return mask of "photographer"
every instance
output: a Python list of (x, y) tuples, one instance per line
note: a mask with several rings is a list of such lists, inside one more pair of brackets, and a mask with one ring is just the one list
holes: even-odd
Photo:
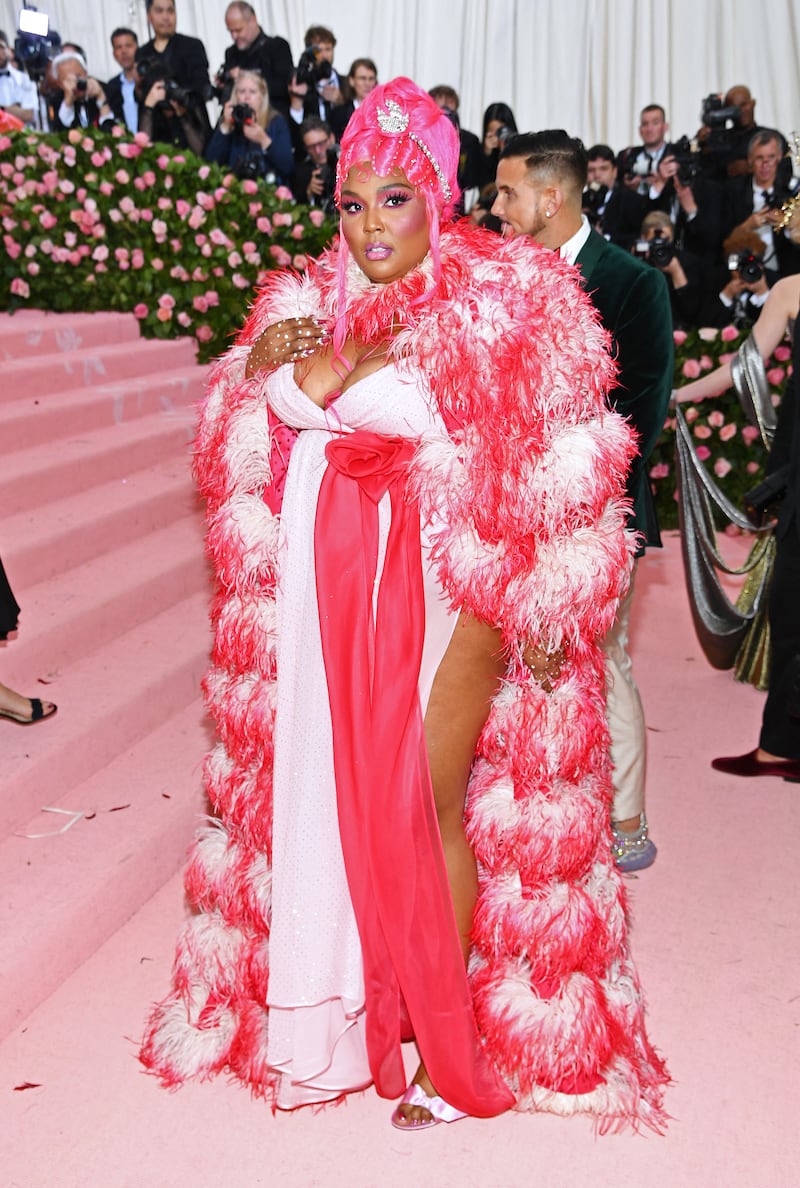
[(12, 61), (12, 53), (5, 33), (0, 31), (0, 108), (25, 124), (31, 124), (38, 106), (38, 98), (35, 84), (23, 70), (16, 69)]
[(140, 114), (140, 129), (146, 132), (154, 142), (161, 142), (189, 148), (200, 154), (210, 134), (211, 128), (205, 104), (211, 93), (205, 49), (199, 39), (176, 33), (176, 12), (173, 0), (146, 0), (147, 17), (154, 31), (154, 37), (136, 51), (136, 63), (141, 82), (138, 98), (142, 106)]
[(632, 247), (638, 236), (642, 220), (647, 211), (647, 201), (634, 191), (618, 184), (618, 170), (614, 153), (608, 145), (598, 143), (588, 150), (587, 186), (582, 198), (582, 209), (590, 224), (607, 240), (627, 250)]
[(511, 135), (516, 135), (518, 131), (514, 115), (511, 108), (504, 102), (496, 102), (489, 105), (484, 112), (481, 151), (478, 157), (478, 174), (477, 181), (480, 194), (484, 194), (487, 188), (494, 186), (500, 154)]
[(747, 160), (749, 141), (756, 132), (763, 130), (756, 123), (754, 116), (755, 101), (746, 85), (736, 85), (728, 90), (724, 96), (712, 94), (703, 99), (701, 115), (702, 125), (695, 137), (700, 147), (702, 167), (707, 176), (723, 182), (732, 177), (746, 175), (749, 171)]
[(700, 261), (690, 252), (678, 249), (675, 244), (673, 227), (668, 215), (661, 211), (652, 211), (642, 221), (640, 237), (635, 249), (637, 255), (664, 275), (669, 291), (673, 328), (687, 329), (699, 325), (699, 316), (703, 295), (703, 275)]
[(101, 83), (96, 79), (89, 76), (84, 58), (74, 52), (66, 52), (58, 55), (50, 62), (46, 89), (49, 127), (53, 132), (82, 127), (102, 127), (108, 129), (114, 124), (114, 117)]
[(302, 141), (307, 156), (297, 170), (291, 186), (296, 200), (321, 209), (331, 216), (335, 210), (334, 196), (337, 156), (335, 139), (330, 126), (319, 118), (311, 116), (301, 125)]
[(372, 59), (362, 57), (354, 60), (350, 68), (343, 93), (347, 100), (341, 105), (333, 108), (331, 119), (331, 126), (337, 141), (339, 141), (351, 116), (377, 84), (378, 80), (377, 67)]
[(219, 122), (205, 150), (205, 159), (230, 167), (239, 178), (263, 179), (275, 184), (287, 184), (293, 169), (293, 157), (288, 126), (283, 116), (272, 107), (265, 80), (257, 72), (239, 70), (231, 97), (224, 106)]
[(622, 183), (629, 189), (646, 197), (655, 178), (656, 169), (667, 149), (666, 134), (669, 128), (666, 118), (665, 109), (659, 104), (652, 103), (644, 107), (640, 114), (639, 132), (642, 139), (641, 145), (628, 147), (619, 154), (619, 169), (622, 176)]
[(700, 316), (703, 325), (719, 327), (731, 324), (741, 328), (749, 328), (756, 322), (769, 293), (762, 254), (763, 246), (758, 236), (751, 232), (734, 232), (723, 244), (727, 259), (727, 269), (717, 279), (717, 284), (709, 297), (704, 301)]
[(284, 38), (268, 36), (259, 25), (253, 7), (244, 0), (234, 0), (228, 6), (225, 13), (225, 24), (233, 42), (226, 50), (222, 67), (215, 80), (217, 98), (224, 104), (230, 97), (238, 70), (257, 71), (266, 81), (270, 99), (275, 108), (285, 113), (288, 109), (289, 100), (288, 83), (293, 71), (293, 59), (289, 44)]
[(791, 161), (784, 157), (785, 143), (780, 133), (773, 129), (762, 129), (751, 138), (748, 150), (748, 174), (730, 179), (725, 190), (726, 203), (723, 219), (723, 230), (726, 237), (734, 232), (756, 234), (761, 240), (767, 283), (771, 286), (777, 279), (800, 271), (800, 251), (780, 225), (783, 220), (782, 206), (790, 196)]
[(674, 240), (678, 248), (693, 253), (708, 271), (719, 264), (722, 233), (721, 222), (721, 197), (718, 186), (705, 177), (699, 167), (699, 160), (686, 136), (673, 144), (668, 145), (657, 166), (647, 195), (650, 209), (661, 211), (667, 215), (674, 229)]

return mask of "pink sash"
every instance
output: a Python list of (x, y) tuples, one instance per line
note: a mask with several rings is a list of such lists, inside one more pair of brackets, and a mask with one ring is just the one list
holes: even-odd
[[(405, 1079), (400, 1042), (407, 1016), (436, 1091), (453, 1106), (474, 1116), (493, 1116), (512, 1106), (514, 1100), (489, 1062), (479, 1039), (453, 910), (432, 791), (417, 685), (422, 653), (425, 617), (418, 508), (406, 496), (406, 477), (416, 447), (411, 440), (358, 431), (330, 441), (325, 451), (329, 463), (320, 488), (315, 527), (316, 579), (322, 643), (331, 710), (339, 824), (348, 882), (362, 945), (365, 984), (367, 1052), (376, 1089), (383, 1097), (396, 1098), (404, 1091)], [(374, 630), (372, 604), (378, 554), (378, 502), (388, 490), (391, 501), (391, 519)]]

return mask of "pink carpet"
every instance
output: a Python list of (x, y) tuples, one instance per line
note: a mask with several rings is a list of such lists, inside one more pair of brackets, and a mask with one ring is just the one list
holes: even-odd
[[(0, 925), (16, 974), (0, 969), (0, 1003), (11, 1028), (0, 1044), (4, 1109), (0, 1129), (0, 1180), (11, 1188), (201, 1188), (207, 1185), (386, 1188), (425, 1184), (471, 1188), (618, 1188), (798, 1188), (800, 1174), (792, 1137), (800, 1105), (800, 1004), (795, 847), (800, 839), (800, 788), (775, 779), (735, 780), (710, 771), (710, 756), (750, 749), (756, 742), (762, 696), (707, 666), (691, 631), (676, 536), (669, 534), (662, 553), (651, 553), (639, 568), (632, 644), (649, 725), (649, 816), (659, 855), (655, 866), (629, 882), (634, 951), (648, 996), (651, 1037), (668, 1058), (674, 1081), (666, 1101), (673, 1120), (666, 1136), (595, 1136), (588, 1120), (525, 1115), (462, 1122), (412, 1136), (390, 1129), (390, 1106), (370, 1091), (326, 1112), (275, 1116), (240, 1087), (221, 1080), (166, 1093), (135, 1061), (136, 1042), (148, 1004), (163, 993), (183, 910), (178, 867), (200, 801), (197, 765), (206, 734), (196, 699), (182, 687), (193, 678), (194, 652), (184, 636), (197, 635), (201, 653), (206, 641), (200, 611), (205, 592), (194, 578), (187, 602), (140, 613), (140, 621), (107, 640), (109, 611), (96, 613), (101, 641), (95, 653), (63, 643), (67, 657), (50, 680), (61, 704), (58, 721), (25, 732), (0, 722), (4, 752), (3, 802), (15, 824), (0, 846), (4, 874)], [(14, 813), (16, 798), (37, 792), (71, 808), (96, 808), (59, 839), (33, 840), (12, 836), (43, 822), (40, 812)], [(24, 619), (19, 639), (0, 651), (0, 679), (15, 651), (14, 678), (20, 680), (25, 655), (36, 656), (35, 633), (47, 631), (47, 583), (65, 581), (57, 572), (37, 585), (37, 610)], [(92, 724), (107, 732), (126, 704), (115, 688), (134, 684), (137, 726), (123, 731), (114, 755), (103, 754), (82, 771), (72, 752), (92, 749)], [(166, 567), (177, 545), (157, 545), (162, 525), (151, 531)], [(126, 560), (132, 578), (145, 563), (140, 551)], [(184, 655), (176, 674), (171, 640)], [(100, 682), (88, 699), (86, 680)], [(190, 514), (185, 532), (198, 531)]]

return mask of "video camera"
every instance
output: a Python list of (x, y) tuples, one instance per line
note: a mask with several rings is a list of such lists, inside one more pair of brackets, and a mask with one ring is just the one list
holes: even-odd
[(677, 178), (681, 185), (690, 186), (701, 172), (698, 162), (698, 154), (693, 151), (692, 144), (688, 137), (684, 135), (671, 147), (671, 153), (678, 166)]
[(735, 125), (739, 122), (741, 114), (740, 108), (736, 105), (725, 105), (724, 100), (720, 95), (712, 93), (702, 100), (701, 115), (701, 122), (707, 127), (713, 129), (723, 129), (727, 127), (728, 121)]
[(44, 76), (51, 58), (56, 55), (61, 46), (61, 36), (50, 27), (49, 16), (38, 11), (34, 6), (25, 4), (19, 13), (18, 29), (14, 44), (14, 52), (17, 61), (33, 81), (40, 82)]

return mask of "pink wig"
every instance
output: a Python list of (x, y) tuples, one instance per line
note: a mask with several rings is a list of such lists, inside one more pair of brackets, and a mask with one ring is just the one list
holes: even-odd
[[(423, 193), (427, 209), (434, 283), (417, 301), (422, 302), (434, 291), (441, 273), (439, 247), (440, 226), (442, 218), (449, 219), (460, 194), (457, 178), (460, 146), (456, 129), (430, 96), (409, 79), (400, 77), (376, 87), (353, 114), (342, 137), (336, 184), (336, 200), (340, 200), (342, 185), (352, 167), (364, 164), (382, 178), (402, 169), (409, 181)], [(346, 278), (349, 253), (343, 233), (338, 252), (338, 278), (339, 312), (333, 338), (336, 357), (349, 369), (340, 352), (345, 334), (345, 313), (347, 298)]]

